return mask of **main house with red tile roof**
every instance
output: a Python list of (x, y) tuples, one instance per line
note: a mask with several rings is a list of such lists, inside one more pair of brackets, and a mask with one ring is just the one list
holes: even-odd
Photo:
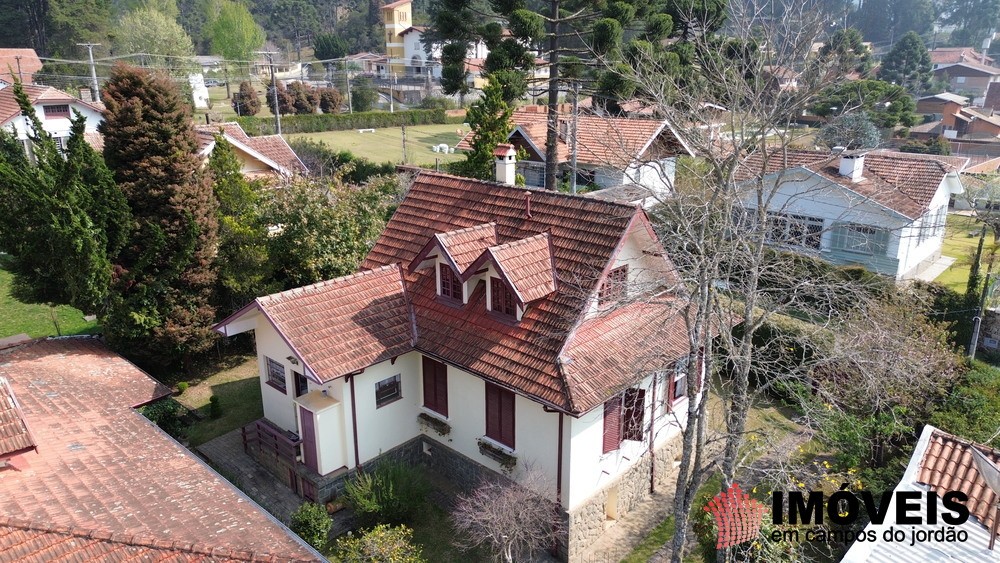
[(146, 561), (321, 561), (323, 557), (214, 471), (135, 410), (170, 394), (170, 390), (90, 336), (35, 341), (0, 352), (0, 560), (33, 562)]
[(815, 151), (774, 151), (749, 154), (736, 171), (737, 180), (743, 180), (743, 205), (734, 218), (736, 228), (758, 232), (773, 246), (818, 257), (838, 265), (859, 265), (895, 279), (908, 279), (916, 276), (940, 257), (947, 211), (950, 197), (964, 192), (958, 169), (948, 159), (884, 151), (835, 153)]
[(516, 480), (530, 466), (546, 475), (546, 487), (538, 492), (558, 506), (567, 524), (562, 543), (570, 560), (581, 559), (609, 522), (628, 512), (655, 487), (672, 479), (689, 396), (700, 387), (702, 361), (689, 362), (684, 290), (641, 207), (423, 171), (416, 176), (406, 196), (356, 274), (257, 299), (215, 327), (225, 335), (255, 332), (265, 419), (245, 429), (248, 450), (263, 459), (288, 484), (320, 501), (327, 500), (328, 483), (386, 455), (422, 463), (462, 486), (475, 486), (480, 478), (505, 474)]
[[(865, 529), (875, 540), (855, 542), (842, 559), (843, 563), (891, 563), (917, 561), (962, 561), (993, 562), (1000, 561), (1000, 551), (993, 551), (996, 526), (1000, 513), (997, 503), (1000, 493), (992, 490), (983, 474), (983, 468), (992, 473), (1000, 472), (1000, 451), (944, 432), (930, 425), (925, 425), (902, 478), (896, 487), (882, 523), (870, 523)], [(964, 493), (968, 500), (963, 503), (969, 510), (970, 518), (954, 525), (947, 519), (956, 514), (941, 499), (952, 490)], [(948, 526), (956, 536), (962, 532), (965, 536), (964, 541), (911, 541), (915, 532), (922, 534), (936, 531)], [(899, 492), (912, 495), (906, 511), (908, 517), (920, 517), (921, 523), (898, 522)], [(904, 541), (885, 541), (885, 532), (894, 527), (905, 532)], [(937, 515), (936, 521), (928, 522), (930, 513)], [(929, 508), (932, 501), (936, 508)]]
[[(582, 114), (576, 117), (577, 127), (576, 140), (577, 150), (578, 186), (593, 184), (602, 189), (625, 185), (639, 185), (661, 199), (672, 191), (677, 154), (691, 154), (666, 120), (627, 118)], [(513, 112), (511, 120), (515, 128), (507, 138), (515, 148), (526, 152), (528, 157), (517, 163), (517, 172), (525, 178), (528, 187), (544, 187), (545, 147), (547, 132), (547, 108), (540, 106), (525, 106)], [(561, 170), (568, 175), (573, 147), (571, 131), (573, 116), (560, 114), (558, 121), (559, 133), (557, 145), (558, 160)], [(471, 150), (471, 132), (455, 147), (462, 150)]]
[[(69, 94), (48, 86), (24, 84), (23, 88), (44, 130), (52, 135), (58, 145), (64, 148), (70, 134), (71, 122), (74, 112), (78, 112), (86, 118), (86, 134), (95, 134), (102, 119), (103, 106), (100, 104), (78, 99)], [(31, 152), (28, 137), (29, 123), (27, 118), (22, 115), (15, 96), (13, 86), (0, 87), (0, 126), (14, 133), (18, 140), (24, 144), (25, 150)]]

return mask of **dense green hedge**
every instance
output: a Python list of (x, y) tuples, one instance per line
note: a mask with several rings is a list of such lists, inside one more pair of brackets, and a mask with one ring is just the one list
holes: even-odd
[[(391, 113), (380, 111), (332, 114), (289, 115), (281, 117), (282, 133), (287, 134), (374, 128), (397, 127), (404, 125), (417, 125), (462, 123), (465, 118), (459, 117), (452, 118), (447, 116), (444, 109), (428, 109), (426, 110), (408, 110)], [(237, 117), (236, 120), (249, 135), (266, 135), (275, 133), (274, 120), (270, 117)]]

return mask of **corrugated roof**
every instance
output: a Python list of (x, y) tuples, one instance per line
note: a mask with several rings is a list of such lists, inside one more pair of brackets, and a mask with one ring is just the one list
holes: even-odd
[(411, 350), (414, 338), (413, 327), (398, 264), (391, 265), (259, 298), (255, 302), (285, 338), (289, 340), (308, 367), (323, 381), (331, 380), (401, 354)]
[[(0, 353), (0, 376), (8, 379), (19, 400), (39, 449), (13, 458), (14, 468), (0, 471), (0, 517), (36, 523), (49, 527), (71, 528), (96, 539), (145, 537), (166, 545), (208, 545), (222, 554), (249, 551), (262, 560), (270, 555), (303, 560), (317, 560), (317, 554), (186, 449), (157, 428), (132, 408), (169, 395), (171, 391), (107, 348), (95, 337), (40, 340)], [(50, 542), (64, 547), (68, 544), (50, 536), (39, 538), (5, 520), (6, 530), (0, 530), (0, 553), (8, 553), (28, 542)]]

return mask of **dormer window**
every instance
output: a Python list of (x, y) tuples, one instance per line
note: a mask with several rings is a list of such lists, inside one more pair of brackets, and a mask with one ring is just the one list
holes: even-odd
[(624, 265), (610, 271), (606, 279), (602, 285), (598, 295), (599, 306), (604, 306), (622, 299), (627, 296), (628, 277), (628, 265)]
[(506, 284), (500, 279), (496, 277), (491, 277), (491, 309), (492, 311), (516, 318), (516, 303), (514, 294)]
[(446, 297), (460, 301), (463, 301), (463, 285), (458, 276), (449, 265), (443, 263), (439, 264), (440, 280), (440, 295)]

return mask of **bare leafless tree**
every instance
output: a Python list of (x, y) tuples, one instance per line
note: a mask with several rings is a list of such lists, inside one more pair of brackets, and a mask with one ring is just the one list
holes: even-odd
[(457, 497), (451, 516), (457, 530), (456, 544), (464, 548), (485, 547), (496, 560), (510, 562), (551, 546), (559, 532), (558, 526), (553, 523), (554, 505), (544, 494), (552, 488), (543, 472), (529, 465), (523, 468), (514, 477), (517, 483), (496, 479), (483, 481), (475, 490)]

